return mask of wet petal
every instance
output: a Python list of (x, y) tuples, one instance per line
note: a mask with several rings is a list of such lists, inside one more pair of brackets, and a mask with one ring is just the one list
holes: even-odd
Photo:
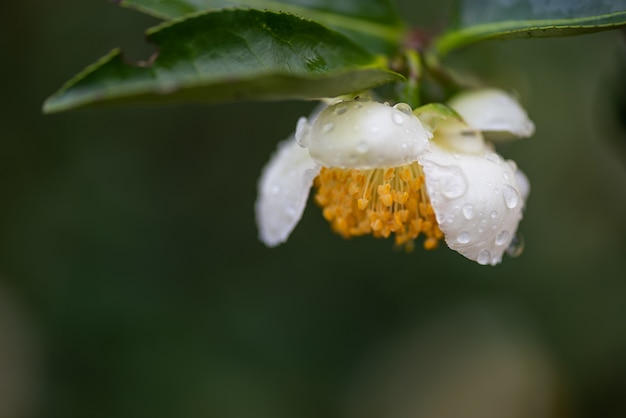
[(434, 142), (429, 150), (418, 159), (423, 168), (427, 191), (441, 230), (449, 247), (470, 259), (482, 264), (498, 264), (515, 235), (522, 216), (525, 196), (529, 190), (528, 184), (520, 185), (517, 167), (512, 161), (506, 161), (486, 147), (482, 154), (459, 154)]
[(528, 178), (522, 171), (517, 168), (516, 171), (516, 177), (520, 192), (521, 193), (523, 202), (525, 203), (528, 198), (530, 191), (530, 183)]
[(516, 137), (529, 137), (534, 133), (535, 127), (525, 111), (516, 99), (502, 90), (494, 89), (477, 90), (462, 92), (451, 99), (447, 104), (453, 109), (472, 127), (489, 134), (488, 138), (498, 140), (512, 139)]
[(300, 124), (299, 141), (308, 145), (311, 156), (325, 166), (331, 167), (369, 169), (380, 167), (393, 167), (414, 162), (427, 147), (431, 135), (424, 127), (418, 118), (413, 115), (409, 106), (405, 104), (399, 104), (393, 107), (373, 101), (352, 100), (336, 103), (324, 109), (314, 121), (307, 126)]
[(311, 159), (307, 149), (301, 148), (293, 137), (280, 143), (278, 149), (264, 168), (258, 186), (258, 195), (255, 208), (260, 240), (270, 247), (276, 246), (286, 241), (292, 231), (301, 218), (315, 176), (319, 173), (321, 166)]

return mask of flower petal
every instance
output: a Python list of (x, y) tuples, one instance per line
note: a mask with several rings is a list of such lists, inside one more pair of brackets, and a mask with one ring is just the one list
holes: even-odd
[(448, 246), (468, 258), (482, 264), (498, 264), (516, 234), (518, 224), (521, 219), (525, 195), (528, 191), (528, 184), (520, 185), (518, 178), (519, 172), (514, 162), (504, 160), (486, 146), (483, 154), (458, 154), (434, 142), (429, 150), (418, 159), (424, 171), (427, 191), (440, 228), (443, 232)]
[(393, 107), (385, 104), (366, 100), (350, 100), (333, 104), (325, 109), (307, 126), (300, 126), (300, 138), (307, 137), (300, 141), (308, 145), (311, 156), (325, 166), (331, 167), (369, 169), (380, 167), (392, 167), (414, 162), (427, 147), (431, 135), (424, 127), (418, 118), (412, 114), (410, 106), (401, 103)]
[(502, 90), (494, 89), (483, 89), (463, 92), (450, 99), (448, 105), (453, 109), (472, 127), (490, 134), (489, 139), (514, 139), (511, 137), (530, 137), (534, 132), (535, 126), (517, 100)]
[(276, 246), (286, 241), (288, 237), (302, 216), (313, 181), (322, 167), (311, 159), (307, 149), (301, 148), (292, 136), (287, 140), (280, 143), (277, 150), (263, 170), (258, 186), (258, 195), (255, 207), (256, 216), (260, 240), (270, 247)]

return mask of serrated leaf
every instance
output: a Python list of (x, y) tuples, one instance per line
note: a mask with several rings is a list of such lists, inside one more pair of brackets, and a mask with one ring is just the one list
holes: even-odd
[(472, 43), (488, 39), (570, 36), (618, 28), (626, 26), (626, 0), (554, 0), (550, 1), (540, 0), (459, 0), (457, 3), (456, 24), (439, 38), (435, 45), (436, 52), (440, 55), (444, 55), (450, 51)]
[(170, 22), (148, 31), (147, 38), (158, 47), (158, 55), (148, 63), (136, 64), (127, 63), (119, 50), (113, 51), (72, 79), (44, 103), (44, 112), (51, 113), (87, 106), (194, 101), (224, 101), (240, 99), (305, 99), (337, 96), (375, 87), (382, 84), (403, 79), (401, 75), (387, 70), (384, 58), (372, 55), (341, 35), (318, 24), (292, 15), (252, 10), (228, 10), (202, 14)]
[(344, 34), (368, 50), (375, 53), (392, 52), (397, 49), (405, 33), (405, 23), (399, 17), (393, 4), (390, 0), (339, 0), (335, 1), (321, 0), (122, 0), (118, 1), (122, 6), (132, 8), (159, 18), (166, 19), (178, 18), (188, 14), (203, 11), (227, 8), (248, 8), (289, 13), (321, 23)]

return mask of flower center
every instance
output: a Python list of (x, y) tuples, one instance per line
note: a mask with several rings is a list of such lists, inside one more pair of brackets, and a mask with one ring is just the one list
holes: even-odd
[(333, 230), (345, 238), (370, 234), (377, 238), (382, 237), (387, 238), (394, 232), (396, 245), (405, 245), (408, 250), (413, 249), (413, 240), (421, 234), (425, 236), (424, 249), (435, 249), (443, 235), (438, 225), (424, 186), (424, 177), (420, 166), (416, 162), (406, 165), (384, 169), (361, 170), (357, 169), (323, 168), (314, 183), (317, 190), (315, 200), (323, 209), (323, 217), (330, 222)]

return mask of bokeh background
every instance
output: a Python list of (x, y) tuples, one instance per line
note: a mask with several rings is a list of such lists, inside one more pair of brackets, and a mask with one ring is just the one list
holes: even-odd
[[(270, 251), (257, 240), (253, 209), (259, 172), (278, 142), (290, 134), (298, 117), (308, 113), (314, 103), (246, 103), (91, 110), (44, 116), (39, 112), (43, 100), (74, 74), (116, 46), (123, 46), (133, 59), (144, 59), (153, 51), (143, 42), (142, 31), (158, 21), (104, 1), (37, 0), (4, 4), (0, 16), (0, 191), (0, 418), (45, 417), (381, 418), (450, 417), (625, 417), (626, 413), (626, 52), (623, 34), (614, 31), (573, 38), (490, 42), (455, 53), (446, 60), (457, 69), (518, 93), (538, 128), (535, 137), (499, 149), (517, 161), (531, 180), (532, 192), (521, 228), (526, 247), (520, 258), (506, 258), (499, 267), (482, 267), (443, 247), (434, 252), (394, 250), (390, 242), (366, 238), (345, 241), (331, 233), (314, 204), (310, 206), (287, 244)], [(412, 25), (443, 26), (449, 2), (406, 2), (399, 6)]]

